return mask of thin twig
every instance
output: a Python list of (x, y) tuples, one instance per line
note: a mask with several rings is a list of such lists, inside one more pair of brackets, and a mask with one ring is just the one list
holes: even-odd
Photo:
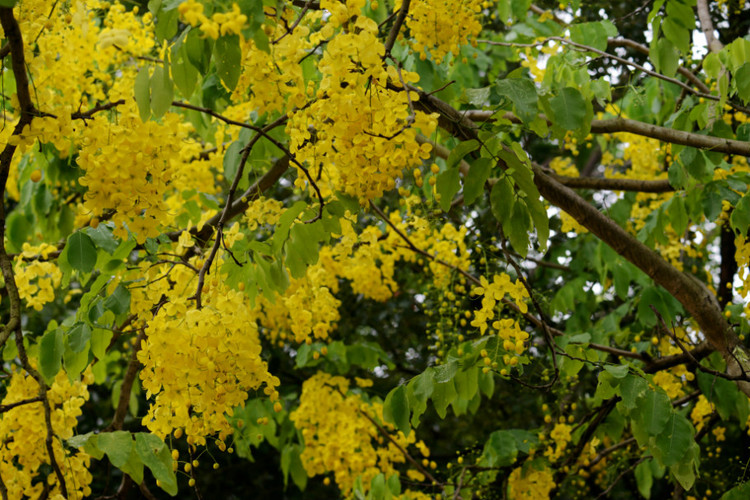
[(28, 398), (14, 403), (4, 404), (0, 405), (0, 413), (4, 413), (9, 411), (17, 407), (33, 403), (42, 401), (41, 397), (37, 396), (36, 397)]

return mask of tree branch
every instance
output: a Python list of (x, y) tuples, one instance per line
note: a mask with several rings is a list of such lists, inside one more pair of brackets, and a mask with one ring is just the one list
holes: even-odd
[(710, 51), (716, 53), (722, 50), (723, 45), (715, 36), (713, 23), (710, 14), (707, 0), (697, 0), (696, 8), (702, 31), (706, 39), (708, 47)]
[(411, 0), (402, 0), (402, 2), (397, 16), (384, 44), (385, 48), (385, 56), (389, 56), (402, 26), (408, 13)]
[[(656, 139), (663, 142), (677, 144), (729, 154), (737, 154), (750, 158), (750, 142), (722, 138), (672, 129), (635, 120), (622, 118), (610, 118), (612, 119), (591, 120), (591, 134), (627, 132)], [(489, 110), (470, 110), (463, 112), (459, 112), (465, 119), (473, 121), (489, 121), (497, 111)], [(511, 113), (505, 113), (502, 117), (516, 123), (521, 123), (520, 119)]]

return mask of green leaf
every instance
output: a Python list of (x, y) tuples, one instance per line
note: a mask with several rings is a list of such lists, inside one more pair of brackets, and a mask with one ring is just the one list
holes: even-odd
[(598, 22), (589, 22), (570, 25), (569, 28), (572, 40), (577, 43), (595, 48), (601, 51), (607, 50), (607, 37), (615, 37), (618, 33), (617, 28), (609, 21), (600, 21)]
[(7, 217), (7, 235), (9, 246), (9, 250), (17, 252), (21, 251), (23, 243), (27, 241), (33, 228), (33, 221), (29, 219), (26, 215), (18, 211), (14, 211)]
[(455, 378), (455, 381), (458, 397), (465, 400), (472, 400), (478, 391), (478, 379), (479, 369), (476, 365), (466, 370), (458, 371)]
[(77, 231), (69, 236), (67, 243), (67, 253), (68, 263), (75, 269), (85, 273), (91, 272), (95, 267), (97, 256), (95, 245), (89, 236), (84, 231)]
[(521, 199), (514, 203), (511, 218), (503, 223), (503, 229), (515, 251), (524, 257), (527, 255), (529, 244), (529, 234), (531, 227), (531, 221), (529, 212), (525, 203)]
[(121, 315), (126, 313), (129, 311), (131, 295), (128, 289), (121, 284), (118, 284), (114, 291), (104, 302), (104, 307), (112, 312), (116, 315)]
[(479, 148), (479, 144), (477, 140), (472, 140), (461, 142), (450, 152), (446, 163), (447, 169), (451, 169), (459, 164), (462, 159), (469, 153)]
[(499, 80), (496, 84), (498, 93), (506, 97), (512, 101), (514, 105), (516, 113), (523, 122), (528, 124), (534, 121), (538, 115), (538, 100), (536, 87), (529, 79), (509, 79)]
[(434, 378), (435, 382), (440, 383), (447, 382), (453, 380), (457, 372), (458, 368), (458, 363), (454, 361), (453, 361), (433, 367)]
[(677, 195), (675, 195), (670, 201), (667, 211), (670, 219), (670, 223), (677, 235), (682, 235), (687, 227), (688, 221), (688, 217), (683, 198)]
[(168, 70), (161, 66), (156, 66), (150, 81), (151, 103), (151, 110), (155, 119), (161, 118), (171, 106), (174, 96), (174, 92), (173, 83), (169, 75)]
[(694, 441), (694, 431), (692, 426), (686, 418), (673, 410), (670, 414), (662, 432), (656, 436), (655, 442), (655, 446), (652, 450), (655, 457), (665, 466), (671, 466), (676, 464), (682, 460)]
[(727, 491), (720, 497), (720, 500), (745, 500), (750, 497), (750, 481), (738, 485)]
[(91, 338), (91, 328), (85, 323), (77, 323), (68, 333), (66, 338), (68, 347), (74, 352), (78, 353), (83, 351)]
[(442, 172), (437, 176), (436, 187), (436, 191), (440, 196), (440, 207), (445, 212), (449, 212), (453, 199), (453, 198), (460, 188), (459, 173), (459, 168), (451, 168)]
[(518, 452), (516, 445), (516, 439), (512, 432), (505, 430), (501, 430), (491, 433), (489, 438), (485, 443), (482, 455), (483, 462), (482, 465), (488, 467), (503, 467), (511, 465), (515, 463)]
[(657, 436), (663, 431), (672, 414), (672, 409), (669, 398), (663, 391), (657, 390), (658, 391), (649, 390), (640, 398), (635, 409), (631, 414), (633, 418), (633, 425), (639, 426), (643, 430), (650, 436)]
[(178, 490), (176, 476), (172, 467), (173, 461), (170, 450), (162, 440), (162, 439), (155, 435), (150, 433), (137, 433), (135, 436), (135, 448), (138, 455), (145, 466), (149, 468), (154, 476), (160, 483), (160, 487), (172, 496), (176, 495)]
[(216, 40), (214, 50), (214, 54), (217, 74), (222, 82), (229, 91), (233, 91), (238, 82), (241, 69), (241, 52), (238, 35), (225, 35)]
[(437, 413), (440, 418), (444, 419), (447, 413), (447, 407), (452, 403), (453, 403), (457, 395), (455, 388), (454, 381), (451, 379), (450, 381), (443, 383), (438, 383), (434, 384), (433, 393), (431, 397)]
[(210, 65), (212, 50), (212, 40), (202, 38), (200, 30), (194, 29), (189, 31), (184, 43), (187, 57), (189, 62), (203, 75), (208, 72)]
[(653, 483), (653, 477), (650, 464), (648, 460), (645, 460), (637, 465), (634, 472), (637, 486), (639, 492), (644, 498), (648, 499), (650, 498), (651, 490)]
[(679, 52), (672, 42), (665, 38), (658, 38), (651, 48), (650, 53), (650, 57), (656, 70), (669, 77), (674, 77), (679, 66)]
[(620, 394), (622, 398), (621, 405), (628, 410), (634, 409), (642, 395), (648, 390), (648, 382), (638, 375), (630, 374), (619, 384)]
[(407, 396), (407, 392), (404, 385), (400, 385), (388, 394), (383, 405), (383, 415), (385, 420), (395, 425), (397, 429), (404, 433), (405, 436), (408, 436), (411, 430), (409, 422), (410, 414), (409, 402)]
[(223, 158), (223, 166), (224, 176), (228, 181), (233, 181), (238, 171), (241, 158), (241, 152), (246, 142), (238, 140), (233, 142), (227, 149)]
[(629, 367), (626, 365), (605, 365), (604, 368), (606, 371), (616, 379), (621, 379), (627, 376), (629, 372)]
[(284, 478), (284, 483), (286, 486), (289, 474), (291, 474), (293, 482), (302, 490), (306, 488), (307, 476), (300, 457), (301, 451), (301, 447), (296, 444), (284, 446), (281, 455), (281, 465)]
[(490, 199), (492, 212), (496, 219), (502, 223), (510, 218), (513, 210), (515, 196), (515, 192), (511, 183), (507, 176), (498, 179), (495, 183), (490, 193)]
[(148, 120), (151, 116), (151, 80), (149, 76), (149, 66), (146, 66), (138, 70), (138, 74), (135, 78), (135, 84), (133, 87), (133, 91), (135, 95), (135, 101), (138, 106), (138, 112), (141, 116), (141, 121), (144, 122)]
[(554, 97), (549, 102), (553, 116), (553, 122), (566, 130), (576, 130), (583, 127), (586, 114), (586, 104), (581, 94), (578, 90), (571, 87), (565, 87)]
[(46, 381), (51, 381), (61, 369), (61, 360), (64, 348), (62, 331), (58, 329), (47, 331), (42, 337), (39, 344), (39, 371)]
[(170, 8), (165, 8), (166, 6), (162, 5), (156, 16), (156, 26), (155, 33), (159, 41), (168, 40), (172, 38), (176, 35), (178, 27), (179, 11), (173, 6), (169, 6)]
[(473, 204), (481, 194), (488, 179), (494, 162), (489, 158), (480, 158), (472, 162), (467, 176), (464, 179), (463, 193), (464, 199), (464, 203), (467, 205)]
[[(665, 37), (669, 40), (680, 50), (682, 54), (689, 54), (690, 48), (690, 31), (682, 26), (678, 22), (677, 23), (671, 15), (662, 22), (661, 29), (663, 30)], [(670, 2), (668, 4), (678, 3), (676, 2)]]
[(111, 330), (99, 328), (94, 328), (91, 338), (91, 351), (97, 359), (103, 359), (106, 354), (106, 350), (113, 336), (113, 332)]
[(738, 234), (746, 234), (750, 225), (750, 195), (745, 194), (735, 206), (730, 216), (730, 224), (733, 230)]
[(115, 431), (98, 434), (98, 448), (106, 453), (112, 465), (118, 468), (122, 468), (128, 461), (134, 446), (134, 442), (130, 433), (125, 431)]
[(707, 162), (702, 151), (691, 147), (686, 147), (681, 151), (679, 156), (680, 160), (690, 175), (699, 181), (704, 182), (710, 181), (713, 177), (713, 166)]
[(413, 378), (407, 386), (407, 396), (409, 400), (409, 405), (412, 412), (411, 425), (416, 428), (422, 415), (426, 409), (428, 400), (432, 394), (435, 386), (433, 370), (429, 367), (425, 372)]
[(481, 107), (489, 105), (491, 91), (491, 87), (476, 88), (466, 88), (463, 90), (463, 94), (460, 99), (461, 102), (470, 104), (475, 107)]
[(733, 76), (733, 83), (735, 83), (737, 90), (737, 95), (746, 105), (750, 100), (750, 63), (745, 63), (737, 70), (736, 70)]
[(15, 6), (18, 2), (18, 0), (0, 0), (0, 7), (5, 7), (10, 8), (15, 7)]
[(172, 61), (171, 70), (173, 79), (175, 84), (184, 98), (189, 99), (193, 93), (199, 76), (198, 71), (191, 63), (188, 56), (188, 49), (186, 44), (182, 43), (177, 50), (172, 49)]

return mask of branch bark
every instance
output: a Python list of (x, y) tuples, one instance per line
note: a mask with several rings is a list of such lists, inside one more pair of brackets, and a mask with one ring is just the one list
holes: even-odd
[[(727, 139), (690, 132), (682, 131), (625, 118), (610, 118), (612, 119), (592, 120), (591, 125), (591, 133), (595, 134), (625, 132), (652, 138), (668, 143), (677, 144), (729, 154), (736, 154), (750, 158), (750, 142)], [(472, 121), (488, 121), (496, 112), (492, 110), (471, 110), (464, 112), (458, 112), (464, 119)], [(502, 117), (517, 123), (521, 123), (520, 119), (511, 113), (505, 113)]]

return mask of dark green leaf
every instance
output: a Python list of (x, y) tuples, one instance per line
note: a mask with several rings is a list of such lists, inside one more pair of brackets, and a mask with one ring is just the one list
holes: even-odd
[(449, 211), (453, 200), (453, 198), (460, 188), (459, 173), (459, 169), (454, 167), (440, 173), (437, 178), (436, 187), (436, 191), (440, 196), (440, 207), (445, 212)]
[(409, 435), (411, 428), (409, 423), (410, 413), (409, 403), (405, 386), (400, 385), (388, 394), (383, 405), (383, 416), (386, 421), (395, 425), (397, 429), (404, 433), (405, 437)]
[(121, 284), (118, 284), (114, 291), (104, 302), (104, 307), (109, 310), (110, 310), (116, 315), (121, 315), (128, 312), (130, 305), (131, 295), (128, 289)]
[(84, 349), (91, 338), (91, 328), (85, 323), (78, 323), (67, 333), (67, 346), (74, 352), (78, 353), (84, 350)]
[(677, 412), (672, 411), (666, 423), (662, 432), (656, 436), (653, 452), (657, 459), (661, 461), (664, 466), (671, 466), (676, 464), (683, 459), (694, 441), (694, 431), (692, 426), (686, 418)]
[(672, 414), (672, 409), (669, 397), (662, 390), (648, 390), (638, 401), (635, 409), (631, 414), (633, 418), (633, 425), (638, 426), (650, 436), (657, 436), (663, 431)]
[(449, 154), (448, 158), (446, 162), (447, 169), (450, 169), (458, 165), (463, 158), (469, 153), (477, 149), (478, 149), (479, 145), (478, 141), (472, 139), (472, 140), (462, 142), (457, 145)]
[(64, 348), (63, 341), (63, 335), (61, 329), (55, 329), (45, 333), (40, 340), (39, 351), (39, 370), (42, 375), (47, 381), (51, 381), (61, 369), (61, 360)]
[(87, 273), (91, 272), (94, 268), (97, 258), (96, 249), (90, 237), (84, 231), (77, 231), (69, 236), (67, 243), (67, 255), (69, 264), (75, 269)]
[(523, 122), (528, 124), (536, 119), (538, 115), (538, 101), (536, 87), (529, 79), (505, 79), (497, 81), (496, 85), (498, 93), (505, 96), (513, 102), (516, 113)]
[(173, 83), (169, 75), (169, 71), (161, 66), (156, 66), (150, 81), (151, 104), (151, 108), (154, 118), (158, 119), (162, 117), (171, 106), (174, 96)]
[(515, 195), (513, 187), (510, 181), (506, 176), (498, 179), (492, 188), (490, 195), (490, 200), (493, 214), (498, 221), (502, 223), (510, 218), (513, 210)]
[(149, 66), (140, 69), (135, 79), (134, 90), (135, 99), (138, 107), (140, 116), (142, 121), (145, 122), (151, 117), (150, 92), (150, 85)]
[(475, 202), (482, 192), (491, 172), (493, 160), (489, 158), (480, 158), (472, 162), (468, 175), (464, 180), (463, 193), (465, 204), (469, 205)]
[(483, 462), (482, 465), (488, 467), (503, 467), (511, 465), (515, 462), (518, 451), (515, 436), (509, 431), (502, 430), (493, 432), (485, 443), (482, 455)]
[(565, 87), (554, 97), (549, 102), (553, 115), (553, 122), (566, 130), (576, 130), (583, 127), (586, 114), (586, 104), (580, 92), (576, 89), (569, 87)]
[(598, 22), (589, 22), (569, 25), (569, 28), (572, 40), (577, 43), (595, 48), (601, 51), (607, 50), (607, 38), (616, 36), (618, 32), (616, 27), (609, 21), (600, 21)]
[(239, 37), (236, 35), (223, 36), (216, 40), (214, 50), (214, 54), (217, 74), (227, 89), (231, 91), (236, 87), (239, 79), (241, 68), (241, 52), (239, 42)]
[(173, 461), (170, 451), (162, 439), (155, 435), (150, 433), (137, 433), (135, 436), (135, 448), (138, 455), (145, 466), (149, 468), (154, 476), (160, 483), (160, 487), (172, 496), (176, 495), (178, 490), (176, 476), (172, 467)]

